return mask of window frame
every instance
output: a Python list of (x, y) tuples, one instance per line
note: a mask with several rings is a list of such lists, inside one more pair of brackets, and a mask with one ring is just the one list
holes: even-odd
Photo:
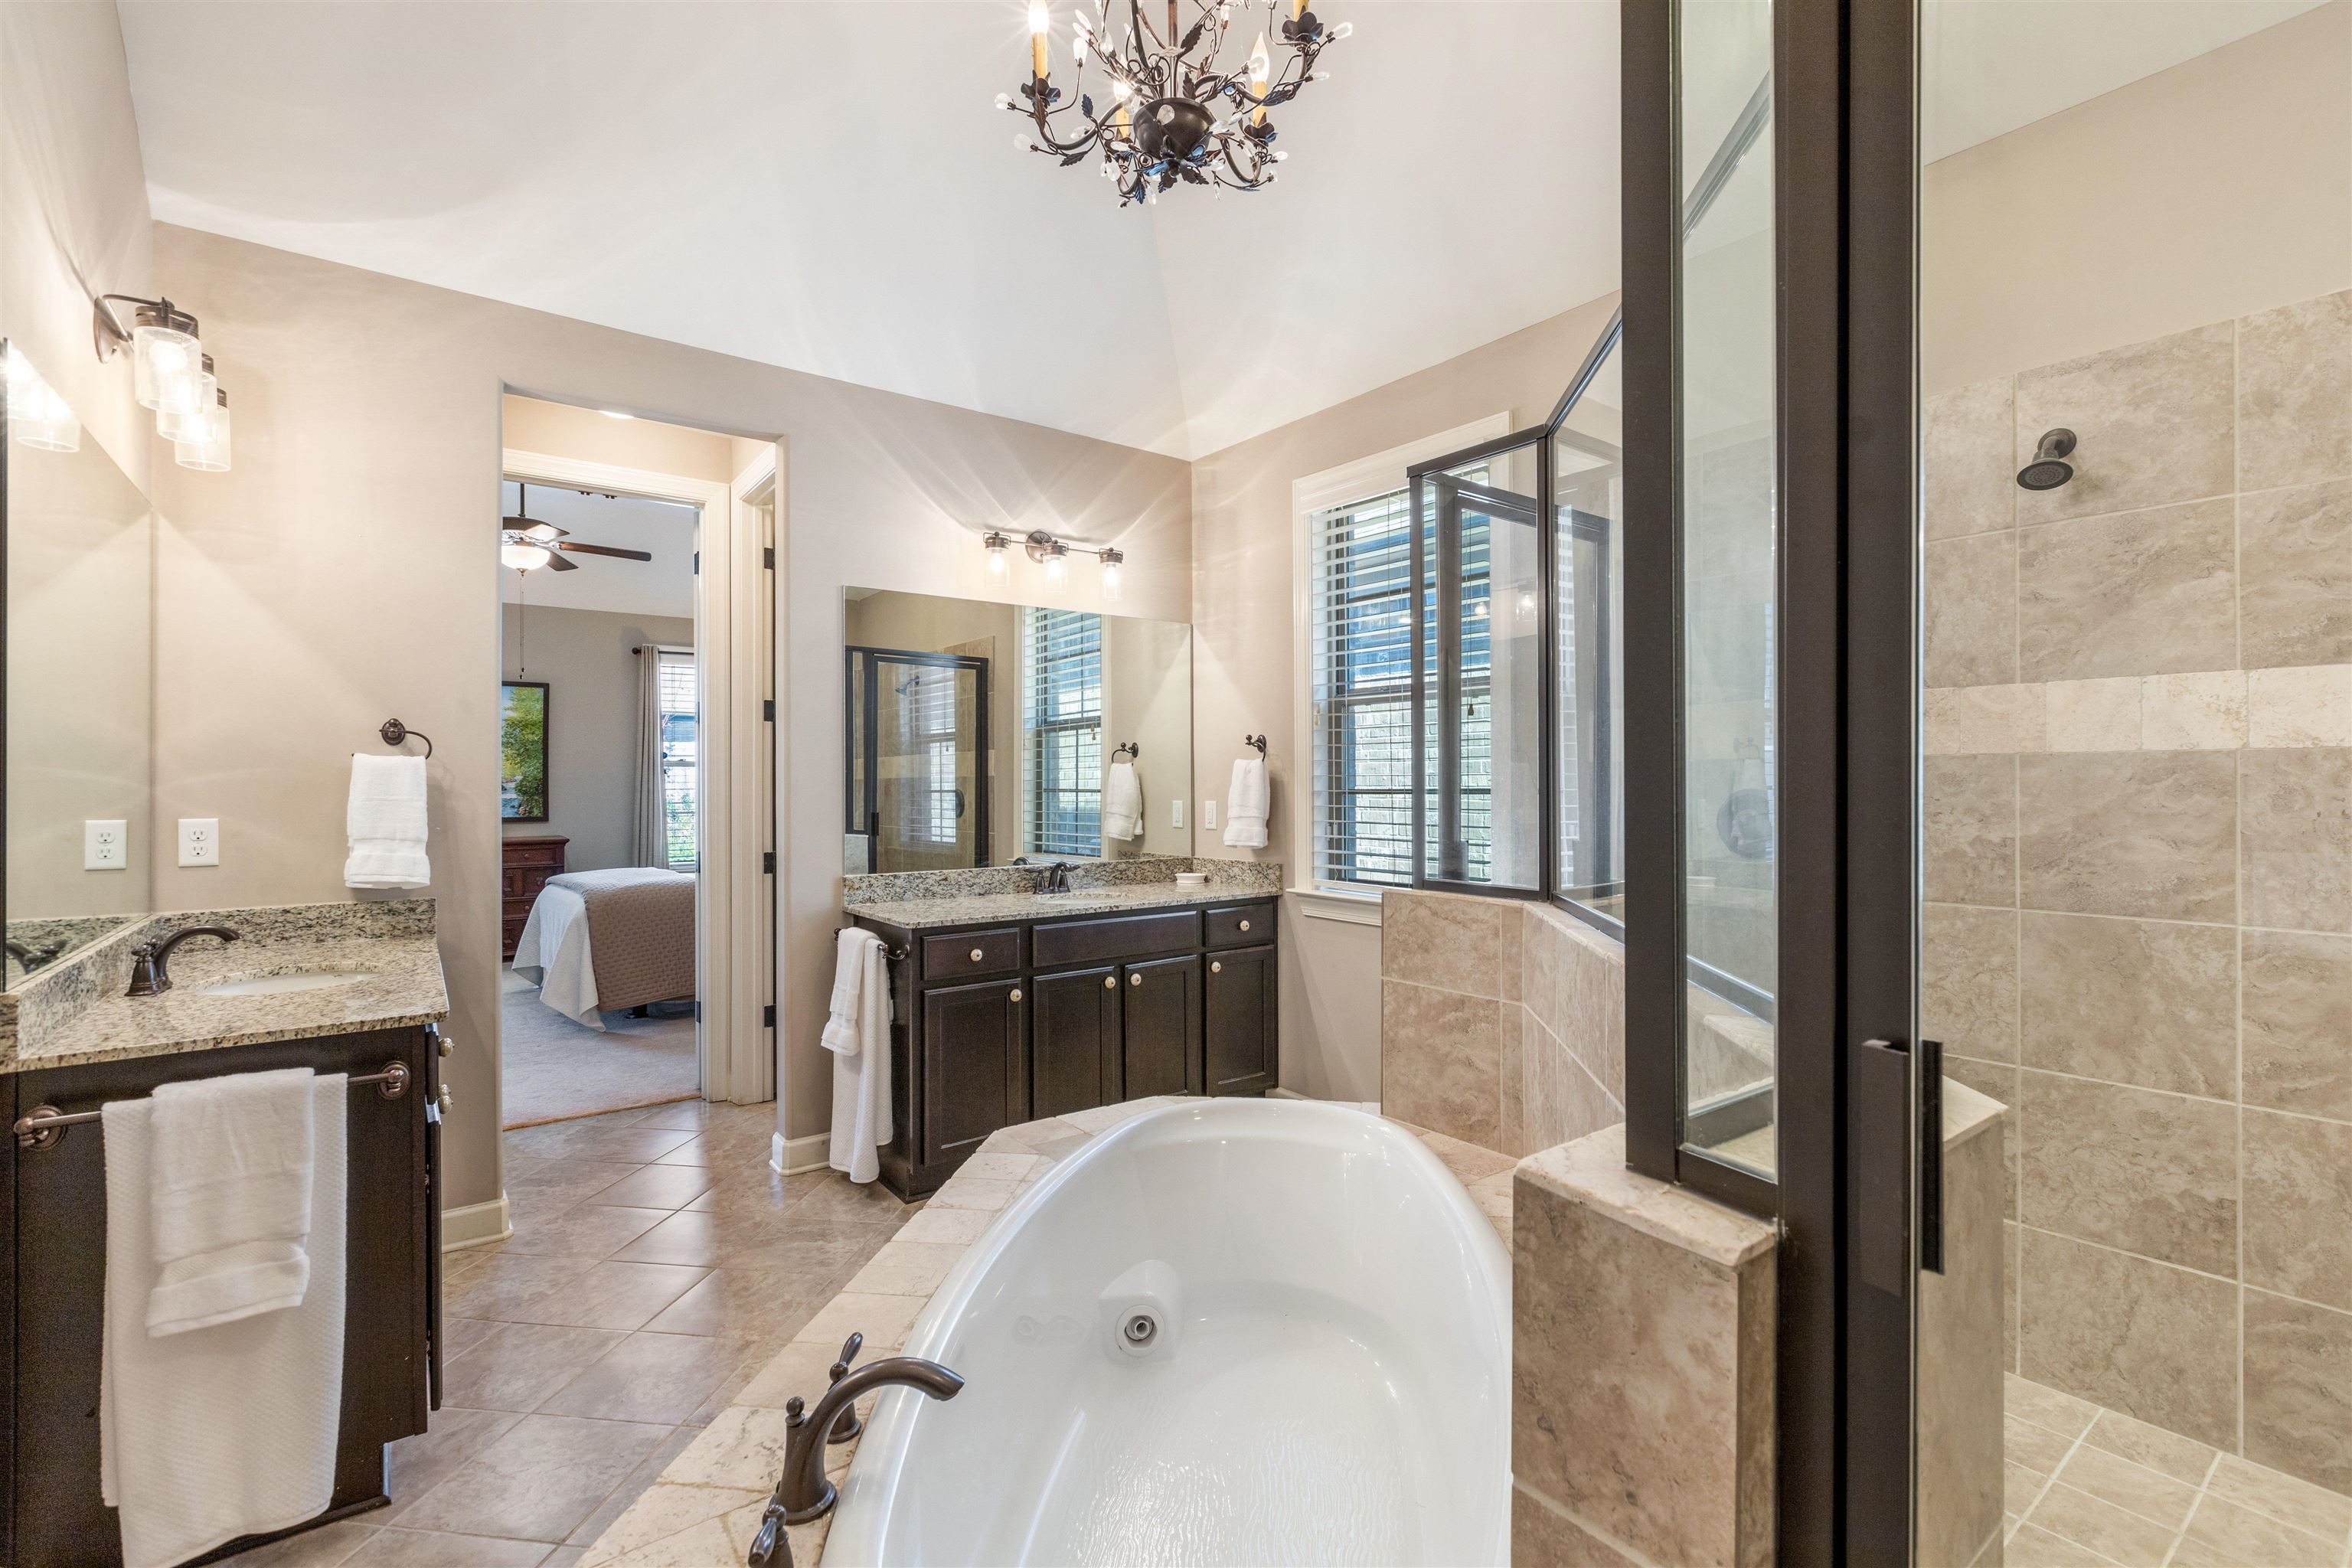
[[(1100, 805), (1102, 771), (1106, 757), (1107, 648), (1101, 613), (1062, 606), (1023, 605), (1021, 609), (1020, 724), (1023, 731), (1023, 764), (1029, 786), (1020, 831), (1025, 854), (1053, 858), (1103, 858)], [(1095, 634), (1092, 650), (1094, 703), (1090, 711), (1077, 716), (1057, 716), (1039, 721), (1033, 705), (1045, 689), (1046, 676), (1042, 660), (1045, 640), (1037, 628), (1046, 617), (1066, 616), (1092, 623)], [(1050, 847), (1044, 842), (1049, 795), (1069, 795), (1082, 797), (1089, 792), (1084, 784), (1070, 789), (1048, 789), (1043, 775), (1049, 748), (1069, 736), (1080, 746), (1079, 773), (1086, 773), (1083, 736), (1090, 731), (1094, 738), (1095, 832), (1092, 850)], [(1072, 656), (1055, 656), (1055, 663)]]
[[(656, 759), (660, 773), (663, 806), (664, 868), (686, 874), (699, 874), (702, 811), (704, 806), (703, 773), (707, 763), (703, 741), (704, 721), (699, 664), (695, 648), (655, 644), (651, 647), (656, 661), (657, 711), (665, 731), (667, 719), (683, 714), (693, 719), (695, 729), (693, 761), (675, 763), (665, 753), (666, 742), (656, 738)], [(677, 859), (673, 845), (671, 774), (677, 770), (688, 773), (688, 816), (692, 824), (692, 858), (683, 864)], [(667, 706), (668, 674), (678, 666), (686, 670), (692, 706), (682, 710)]]

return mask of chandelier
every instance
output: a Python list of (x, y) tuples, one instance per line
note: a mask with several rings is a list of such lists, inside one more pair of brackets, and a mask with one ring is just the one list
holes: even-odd
[[(1127, 17), (1113, 46), (1107, 9), (1118, 0), (1097, 0), (1091, 16), (1083, 0), (1075, 9), (1071, 47), (1076, 73), (1068, 95), (1049, 81), (1049, 13), (1045, 0), (1030, 0), (1033, 76), (1019, 95), (998, 94), (996, 107), (1027, 116), (1034, 129), (1016, 133), (1016, 145), (1075, 165), (1098, 148), (1101, 174), (1116, 184), (1121, 205), (1151, 200), (1178, 183), (1254, 191), (1272, 183), (1287, 152), (1274, 147), (1277, 131), (1268, 110), (1291, 101), (1307, 82), (1329, 78), (1315, 66), (1322, 48), (1353, 31), (1349, 22), (1328, 30), (1302, 0), (1265, 0), (1266, 24), (1289, 51), (1276, 74), (1266, 30), (1261, 30), (1243, 68), (1220, 71), (1217, 62), (1238, 9), (1246, 15), (1251, 0), (1188, 0), (1195, 17), (1180, 34), (1179, 0), (1167, 0), (1165, 32), (1155, 29), (1144, 14), (1143, 0), (1125, 0)], [(1105, 79), (1103, 103), (1083, 89), (1090, 56)]]

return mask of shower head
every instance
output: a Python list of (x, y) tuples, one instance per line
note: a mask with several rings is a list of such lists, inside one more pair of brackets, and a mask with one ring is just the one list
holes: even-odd
[(2072, 430), (2060, 427), (2046, 431), (2040, 439), (2033, 458), (2017, 474), (2017, 482), (2023, 489), (2035, 491), (2053, 489), (2069, 482), (2075, 473), (2074, 468), (2063, 460), (2076, 447), (2076, 437)]

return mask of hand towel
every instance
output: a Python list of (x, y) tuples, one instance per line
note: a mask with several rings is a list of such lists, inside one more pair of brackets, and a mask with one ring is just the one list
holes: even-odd
[(837, 944), (835, 982), (822, 1045), (835, 1053), (829, 1164), (856, 1183), (871, 1183), (880, 1172), (875, 1149), (893, 1139), (890, 1097), (890, 1026), (892, 1010), (886, 946), (875, 934), (855, 926), (842, 931)]
[(1254, 756), (1235, 760), (1228, 789), (1227, 816), (1222, 841), (1227, 847), (1259, 848), (1265, 847), (1270, 794), (1265, 759)]
[(348, 857), (345, 870), (346, 886), (356, 889), (426, 887), (432, 878), (427, 852), (427, 775), (423, 757), (354, 753), (347, 812)]
[(300, 1304), (307, 1289), (314, 1151), (311, 1070), (293, 1068), (168, 1083), (154, 1089), (151, 1103), (150, 1189), (152, 1259), (156, 1271), (144, 1318), (151, 1335), (173, 1335)]
[(144, 1321), (153, 1279), (150, 1172), (154, 1101), (142, 1099), (102, 1106), (107, 1215), (100, 1405), (101, 1499), (118, 1510), (125, 1568), (169, 1568), (243, 1534), (288, 1529), (322, 1512), (331, 1499), (340, 1422), (345, 1309), (346, 1213), (345, 1078), (338, 1073), (311, 1079), (313, 1201), (310, 1237), (310, 1284), (300, 1305), (174, 1336), (151, 1337)]
[(1131, 761), (1115, 761), (1108, 768), (1102, 793), (1101, 830), (1104, 837), (1124, 841), (1134, 840), (1142, 831), (1143, 801), (1138, 773)]

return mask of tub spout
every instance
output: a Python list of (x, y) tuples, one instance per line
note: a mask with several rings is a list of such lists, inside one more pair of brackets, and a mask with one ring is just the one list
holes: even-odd
[(945, 1366), (918, 1357), (893, 1357), (857, 1367), (836, 1379), (810, 1410), (797, 1395), (787, 1402), (788, 1446), (782, 1469), (747, 1561), (755, 1568), (776, 1562), (780, 1549), (788, 1552), (782, 1527), (814, 1521), (830, 1510), (838, 1498), (835, 1485), (824, 1474), (827, 1437), (840, 1415), (866, 1392), (887, 1385), (908, 1385), (935, 1399), (951, 1399), (963, 1388), (963, 1377)]

